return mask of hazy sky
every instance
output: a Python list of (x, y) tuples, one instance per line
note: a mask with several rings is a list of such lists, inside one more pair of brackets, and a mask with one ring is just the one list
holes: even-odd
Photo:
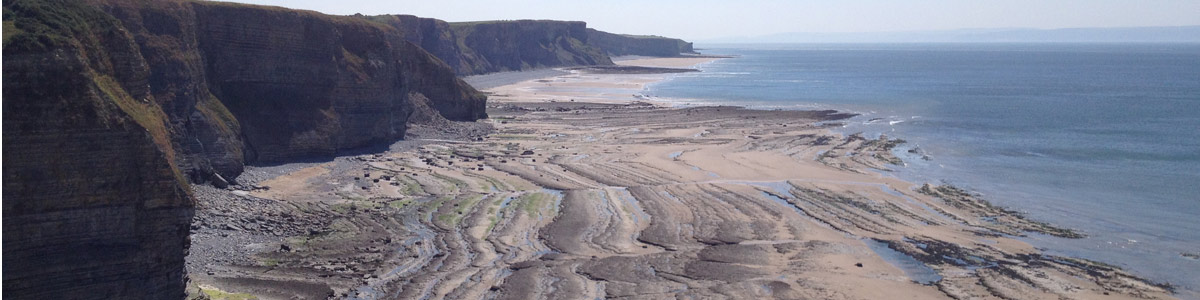
[(1200, 0), (922, 0), (900, 1), (876, 0), (809, 1), (799, 0), (671, 0), (651, 1), (618, 0), (598, 1), (555, 0), (476, 1), (462, 0), (236, 0), (242, 2), (315, 10), (331, 14), (409, 14), (452, 21), (465, 21), (511, 19), (546, 19), (587, 21), (590, 27), (615, 33), (660, 35), (695, 40), (727, 37), (764, 35), (785, 32), (864, 32), (1024, 27), (1036, 28), (1163, 26), (1200, 25)]

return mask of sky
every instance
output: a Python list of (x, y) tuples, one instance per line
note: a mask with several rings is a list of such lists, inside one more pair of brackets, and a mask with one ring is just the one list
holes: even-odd
[(548, 0), (481, 1), (457, 0), (233, 0), (240, 2), (313, 10), (329, 14), (347, 15), (357, 13), (369, 15), (386, 14), (408, 14), (451, 21), (542, 19), (585, 21), (593, 28), (614, 33), (659, 35), (694, 40), (766, 35), (789, 32), (882, 32), (995, 28), (1034, 28), (1043, 29), (1093, 27), (1123, 27), (1200, 25), (1200, 0), (921, 0), (899, 1), (877, 0), (689, 0), (612, 0), (604, 1)]

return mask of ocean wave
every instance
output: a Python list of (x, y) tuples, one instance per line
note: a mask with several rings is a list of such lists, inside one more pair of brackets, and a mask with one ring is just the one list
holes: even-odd
[(781, 79), (771, 79), (769, 80), (756, 80), (756, 82), (779, 83), (826, 83), (829, 81), (819, 80), (811, 80), (793, 79), (789, 80)]

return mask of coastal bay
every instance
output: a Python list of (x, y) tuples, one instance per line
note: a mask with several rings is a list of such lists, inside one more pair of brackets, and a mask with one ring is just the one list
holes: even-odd
[[(841, 134), (829, 129), (852, 115), (835, 111), (752, 110), (735, 107), (672, 107), (639, 94), (645, 86), (669, 78), (674, 71), (628, 74), (580, 68), (551, 76), (488, 89), (488, 119), (409, 131), (409, 138), (380, 151), (307, 163), (248, 168), (240, 191), (194, 186), (199, 202), (188, 271), (203, 286), (271, 298), (334, 296), (357, 298), (479, 298), (489, 295), (504, 299), (632, 297), (887, 299), (992, 298), (1017, 299), (1083, 299), (1172, 298), (1168, 287), (1148, 282), (1108, 265), (1075, 258), (1047, 255), (1016, 238), (1031, 233), (1073, 238), (1079, 233), (1024, 218), (1021, 214), (993, 206), (968, 191), (901, 180), (884, 174), (900, 160), (890, 151), (903, 141), (885, 136), (875, 138)], [(624, 66), (681, 68), (710, 61), (715, 58), (671, 58), (617, 61)]]

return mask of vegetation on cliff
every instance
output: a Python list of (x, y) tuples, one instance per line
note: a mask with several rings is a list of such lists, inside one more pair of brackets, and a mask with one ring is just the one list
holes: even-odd
[(678, 56), (682, 54), (686, 54), (695, 53), (692, 46), (692, 43), (679, 39), (656, 36), (615, 34), (588, 28), (588, 35), (590, 44), (607, 52), (608, 55), (616, 56), (629, 55), (658, 56)]
[(590, 65), (612, 65), (611, 55), (677, 56), (683, 53), (693, 53), (691, 43), (676, 39), (652, 36), (617, 35), (587, 28), (584, 22), (541, 20), (518, 20), (461, 22), (449, 23), (441, 20), (405, 15), (362, 16), (362, 18), (390, 26), (400, 31), (405, 39), (424, 48), (450, 66), (460, 75), (472, 75), (496, 72), (529, 70), (541, 68)]
[(440, 114), (457, 121), (484, 118), (484, 96), (456, 77), (454, 71), (424, 50), (403, 40), (394, 28), (365, 20), (278, 8), (202, 1), (51, 0), (47, 1), (5, 0), (4, 5), (4, 222), (4, 286), (14, 298), (43, 299), (124, 298), (180, 298), (184, 288), (183, 262), (194, 205), (184, 173), (194, 182), (236, 177), (245, 163), (332, 154), (337, 151), (402, 138), (417, 106), (433, 108), (423, 114)]
[(183, 296), (183, 256), (187, 250), (188, 226), (193, 213), (189, 190), (174, 163), (166, 115), (145, 89), (147, 66), (136, 50), (136, 43), (115, 18), (95, 8), (72, 1), (4, 1), (4, 144), (4, 287), (12, 299), (175, 298)]
[(456, 75), (562, 66), (612, 64), (605, 50), (592, 45), (584, 22), (513, 21), (454, 24), (409, 16), (334, 16), (276, 7), (192, 0), (5, 0), (3, 9), (4, 77), (4, 182), (5, 286), (15, 298), (178, 298), (184, 294), (183, 262), (194, 205), (188, 183), (234, 180), (246, 164), (335, 154), (340, 151), (403, 138), (411, 122), (485, 119), (485, 96)]

